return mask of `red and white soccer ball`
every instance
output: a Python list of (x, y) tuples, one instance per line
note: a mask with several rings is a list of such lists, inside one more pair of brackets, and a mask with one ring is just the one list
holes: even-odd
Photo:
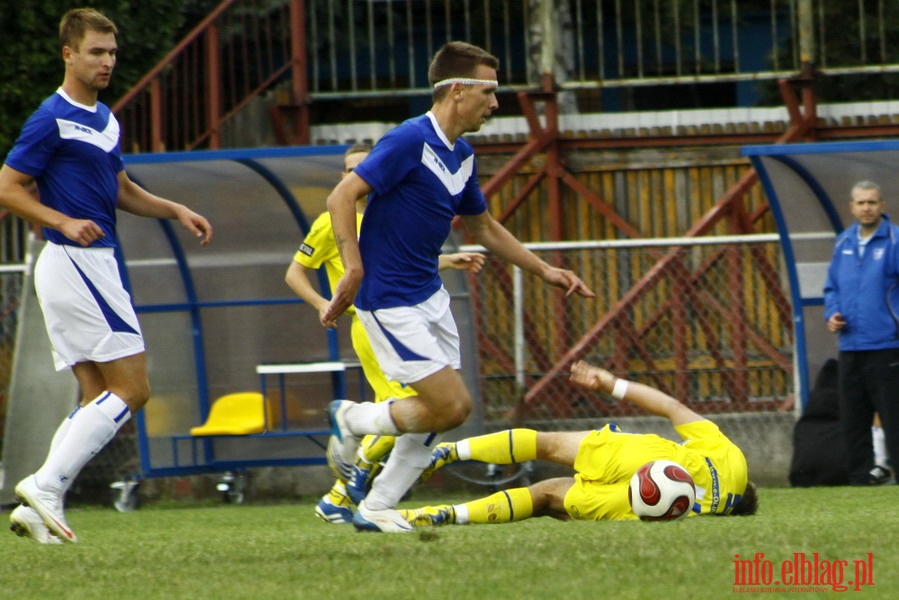
[(630, 481), (628, 492), (628, 497), (633, 511), (642, 521), (667, 521), (687, 517), (695, 501), (695, 485), (689, 473), (678, 463), (668, 460), (657, 460), (646, 464), (637, 471)]

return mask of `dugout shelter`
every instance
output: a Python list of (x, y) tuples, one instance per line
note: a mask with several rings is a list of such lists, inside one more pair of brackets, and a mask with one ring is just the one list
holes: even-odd
[(760, 178), (776, 221), (786, 264), (786, 284), (791, 294), (794, 326), (794, 371), (797, 405), (803, 409), (807, 404), (812, 384), (826, 362), (838, 354), (837, 337), (827, 331), (824, 319), (823, 290), (836, 236), (855, 221), (848, 209), (852, 185), (863, 180), (870, 180), (881, 186), (887, 212), (895, 223), (899, 222), (899, 182), (895, 177), (895, 166), (899, 161), (899, 141), (859, 141), (755, 146), (743, 147), (743, 154), (750, 159)]
[[(178, 222), (141, 218), (119, 211), (120, 265), (126, 285), (131, 291), (145, 337), (152, 397), (133, 422), (140, 464), (133, 473), (110, 473), (110, 482), (122, 477), (143, 478), (223, 472), (253, 467), (324, 464), (327, 424), (324, 407), (334, 398), (372, 399), (349, 341), (349, 317), (344, 317), (337, 331), (321, 327), (316, 311), (302, 304), (285, 283), (285, 272), (314, 218), (324, 210), (327, 195), (339, 179), (345, 145), (129, 155), (125, 160), (130, 177), (151, 192), (185, 203), (208, 218), (214, 226), (213, 243), (203, 248)], [(39, 309), (28, 279), (11, 392), (4, 445), (5, 484), (0, 492), (0, 502), (11, 502), (15, 482), (40, 466), (54, 430), (78, 400), (71, 373), (54, 374)], [(243, 435), (193, 436), (190, 430), (204, 424), (216, 399), (235, 393), (264, 394), (265, 432)], [(444, 277), (462, 338), (463, 372), (477, 406), (463, 433), (477, 433), (482, 423), (467, 279), (461, 271), (446, 271)], [(303, 367), (309, 363), (347, 366), (338, 370)], [(322, 269), (318, 279), (322, 291), (329, 288)], [(39, 398), (48, 410), (33, 410)], [(294, 365), (288, 369), (268, 368), (274, 365)], [(274, 374), (259, 374), (261, 366)]]

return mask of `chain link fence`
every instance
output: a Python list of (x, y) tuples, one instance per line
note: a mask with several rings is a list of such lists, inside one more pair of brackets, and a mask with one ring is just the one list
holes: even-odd
[(563, 293), (491, 256), (483, 273), (471, 278), (486, 429), (499, 429), (516, 423), (545, 429), (586, 428), (614, 418), (636, 416), (639, 411), (604, 394), (586, 393), (568, 382), (568, 370), (573, 360), (582, 359), (607, 368), (620, 376), (659, 388), (683, 401), (702, 414), (777, 412), (789, 405), (793, 390), (791, 306), (782, 279), (783, 261), (776, 235), (749, 235), (728, 237), (527, 244), (534, 252), (552, 264), (576, 271), (596, 293), (596, 299), (565, 298)]
[(19, 308), (24, 270), (26, 240), (29, 234), (30, 226), (22, 220), (12, 218), (4, 211), (0, 211), (0, 448), (2, 448), (7, 410), (7, 400), (12, 373)]
[(19, 300), (21, 296), (22, 282), (22, 269), (17, 265), (0, 265), (0, 448), (2, 448), (6, 417), (7, 398), (12, 372), (18, 317)]
[[(544, 430), (584, 429), (639, 416), (639, 411), (604, 394), (586, 392), (568, 383), (568, 369), (572, 361), (583, 358), (626, 378), (660, 388), (709, 417), (727, 415), (727, 435), (756, 440), (791, 400), (793, 389), (791, 308), (783, 279), (783, 260), (776, 234), (742, 236), (527, 244), (534, 252), (552, 264), (576, 271), (596, 293), (596, 298), (564, 297), (564, 293), (490, 255), (484, 271), (470, 279), (485, 431), (523, 425)], [(0, 393), (0, 419), (4, 415), (15, 344), (18, 305), (22, 282), (21, 267), (11, 266), (0, 273)], [(126, 429), (90, 465), (79, 480), (81, 491), (93, 496), (127, 472), (135, 472), (137, 456), (134, 432)]]

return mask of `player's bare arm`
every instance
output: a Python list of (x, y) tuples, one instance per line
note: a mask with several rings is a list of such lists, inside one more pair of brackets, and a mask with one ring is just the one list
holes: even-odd
[(449, 269), (464, 270), (475, 274), (480, 272), (485, 264), (486, 258), (483, 254), (466, 252), (458, 252), (460, 253), (441, 254), (438, 258), (438, 268), (441, 270)]
[(615, 382), (618, 378), (610, 372), (604, 369), (591, 365), (584, 361), (576, 361), (571, 367), (570, 381), (582, 387), (592, 390), (610, 393), (614, 386)]
[(122, 210), (143, 217), (171, 219), (177, 220), (187, 229), (199, 239), (201, 245), (206, 245), (212, 240), (213, 230), (211, 225), (206, 218), (183, 205), (152, 194), (135, 183), (128, 177), (125, 171), (120, 171), (118, 175), (119, 191), (117, 207)]
[(305, 302), (316, 309), (321, 319), (324, 314), (327, 310), (329, 305), (329, 301), (319, 294), (311, 282), (308, 275), (309, 268), (293, 260), (289, 266), (285, 276), (285, 280), (287, 284), (294, 292), (299, 297)]
[(570, 381), (585, 388), (605, 392), (631, 403), (654, 415), (667, 417), (675, 426), (705, 419), (674, 398), (661, 391), (633, 381), (625, 382), (606, 370), (592, 365), (584, 361), (576, 361), (571, 368)]
[(28, 190), (34, 181), (31, 176), (12, 168), (4, 164), (0, 170), (0, 204), (14, 214), (41, 227), (48, 227), (59, 231), (69, 239), (83, 246), (87, 246), (105, 235), (101, 228), (91, 220), (72, 218), (43, 204)]
[(368, 183), (353, 171), (342, 179), (327, 198), (327, 206), (331, 219), (336, 245), (346, 272), (333, 291), (329, 307), (321, 317), (321, 324), (327, 327), (336, 327), (336, 320), (352, 305), (364, 274), (356, 231), (356, 199), (366, 196), (372, 191)]
[(594, 292), (572, 271), (551, 266), (526, 248), (504, 227), (486, 212), (479, 215), (461, 217), (464, 223), (476, 241), (498, 256), (541, 278), (548, 283), (566, 290), (566, 296), (577, 294), (583, 297), (591, 298), (595, 296)]

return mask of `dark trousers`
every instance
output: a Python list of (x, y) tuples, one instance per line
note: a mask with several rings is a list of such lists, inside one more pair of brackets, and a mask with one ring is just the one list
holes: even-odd
[(887, 451), (893, 468), (899, 470), (899, 349), (839, 352), (840, 422), (846, 444), (848, 470), (851, 484), (865, 484), (869, 482), (869, 471), (874, 467), (871, 428), (874, 412), (879, 413), (885, 434)]

